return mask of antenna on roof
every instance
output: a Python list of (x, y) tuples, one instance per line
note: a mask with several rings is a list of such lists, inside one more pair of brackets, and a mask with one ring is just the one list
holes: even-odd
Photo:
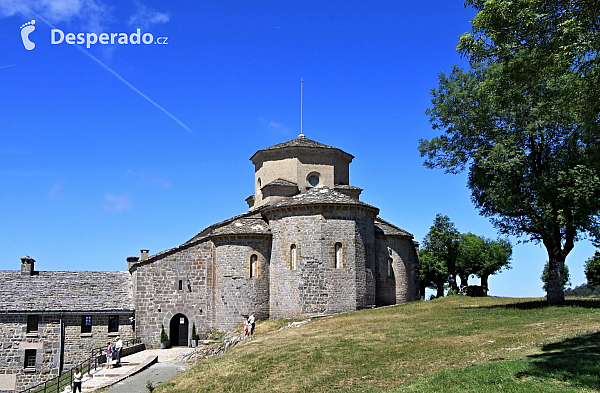
[(303, 138), (304, 137), (303, 130), (303, 78), (301, 78), (301, 132), (299, 136), (299, 138)]

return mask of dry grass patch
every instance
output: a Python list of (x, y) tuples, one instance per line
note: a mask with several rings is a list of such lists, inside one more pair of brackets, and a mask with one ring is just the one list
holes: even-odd
[[(481, 298), (477, 299), (456, 296), (427, 302), (417, 302), (405, 305), (353, 312), (315, 320), (302, 326), (278, 331), (284, 322), (268, 321), (258, 323), (255, 338), (239, 345), (220, 358), (201, 361), (192, 369), (178, 376), (160, 388), (159, 392), (180, 392), (238, 391), (245, 389), (264, 391), (342, 391), (403, 390), (417, 382), (441, 373), (483, 367), (482, 375), (494, 375), (492, 369), (500, 369), (510, 362), (521, 361), (526, 356), (535, 356), (547, 353), (546, 346), (600, 331), (600, 310), (598, 303), (577, 301), (560, 306), (548, 306), (536, 299)], [(525, 384), (538, 383), (536, 378), (526, 378)], [(561, 387), (571, 381), (559, 379)], [(519, 363), (520, 368), (527, 369), (526, 365)], [(515, 382), (520, 379), (513, 375)]]

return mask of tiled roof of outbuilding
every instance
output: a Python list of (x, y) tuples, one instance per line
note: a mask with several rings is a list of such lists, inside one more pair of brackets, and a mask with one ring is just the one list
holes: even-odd
[(324, 204), (332, 204), (359, 205), (379, 210), (372, 206), (341, 193), (323, 185), (314, 187), (305, 192), (282, 200), (274, 204), (272, 208), (276, 208), (283, 207), (303, 205)]
[(376, 234), (391, 235), (403, 236), (413, 238), (414, 236), (410, 233), (384, 220), (377, 216), (374, 221)]
[(40, 271), (31, 276), (22, 276), (20, 271), (0, 271), (0, 300), (0, 312), (18, 311), (130, 311), (134, 309), (132, 294), (132, 287), (131, 276), (129, 272), (75, 271)]

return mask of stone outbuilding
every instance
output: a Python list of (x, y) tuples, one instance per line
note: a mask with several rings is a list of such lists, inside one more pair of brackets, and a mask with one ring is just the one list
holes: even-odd
[(34, 258), (27, 256), (21, 258), (21, 271), (0, 271), (0, 342), (2, 346), (0, 352), (0, 392), (19, 390), (38, 384), (57, 376), (60, 372), (88, 358), (92, 349), (105, 346), (107, 341), (114, 341), (118, 334), (125, 340), (135, 337), (131, 275), (127, 272), (73, 271), (36, 271)]

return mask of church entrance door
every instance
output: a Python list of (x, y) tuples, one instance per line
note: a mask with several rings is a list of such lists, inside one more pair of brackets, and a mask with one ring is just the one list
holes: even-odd
[(188, 346), (188, 333), (189, 323), (188, 319), (185, 315), (181, 314), (177, 314), (170, 320), (170, 341), (172, 346)]

